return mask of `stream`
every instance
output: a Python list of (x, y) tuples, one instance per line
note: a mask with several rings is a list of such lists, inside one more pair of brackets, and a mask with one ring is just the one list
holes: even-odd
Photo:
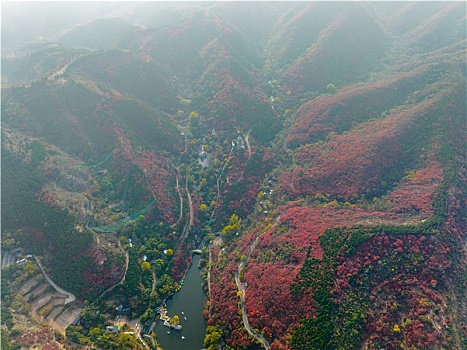
[(177, 315), (180, 319), (180, 323), (184, 328), (180, 331), (164, 326), (162, 320), (158, 320), (154, 330), (157, 335), (157, 339), (161, 347), (165, 350), (199, 350), (204, 348), (204, 341), (206, 326), (206, 322), (202, 315), (205, 303), (205, 294), (201, 287), (200, 269), (197, 267), (200, 259), (200, 255), (195, 255), (191, 266), (187, 272), (183, 286), (180, 291), (174, 294), (167, 302), (167, 312), (170, 317)]

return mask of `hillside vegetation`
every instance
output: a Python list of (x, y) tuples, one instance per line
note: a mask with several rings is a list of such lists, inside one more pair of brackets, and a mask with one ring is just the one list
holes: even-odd
[[(116, 302), (142, 323), (155, 317), (155, 308), (182, 285), (182, 278), (190, 262), (190, 251), (204, 245), (200, 265), (207, 294), (205, 347), (212, 350), (225, 343), (229, 349), (463, 349), (467, 347), (466, 214), (466, 4), (462, 2), (305, 2), (131, 3), (94, 8), (105, 15), (78, 12), (83, 23), (55, 23), (56, 35), (40, 26), (36, 34), (28, 31), (7, 42), (2, 63), (2, 246), (9, 251), (22, 247), (18, 257), (36, 254), (55, 283), (76, 296), (83, 325), (67, 327), (66, 336), (75, 342), (105, 348), (134, 348), (139, 341), (134, 337), (105, 335), (104, 321), (117, 317)], [(1, 286), (12, 280), (13, 288), (2, 294), (2, 307), (42, 320), (50, 319), (53, 324), (66, 307), (52, 304), (38, 281), (37, 288), (41, 306), (22, 307), (36, 282), (32, 260), (25, 267), (9, 266)], [(23, 341), (9, 323), (1, 328), (12, 346)], [(6, 28), (10, 33), (16, 24), (7, 20)], [(14, 292), (25, 291), (16, 301)]]

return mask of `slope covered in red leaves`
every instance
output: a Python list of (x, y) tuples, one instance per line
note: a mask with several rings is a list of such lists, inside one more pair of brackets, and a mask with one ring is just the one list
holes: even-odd
[[(1, 219), (11, 237), (30, 244), (64, 288), (90, 299), (121, 277), (123, 257), (91, 243), (100, 225), (112, 223), (123, 246), (131, 252), (130, 273), (125, 288), (143, 291), (131, 302), (142, 307), (160, 303), (158, 297), (174, 290), (189, 264), (191, 250), (206, 242), (210, 256), (203, 247), (200, 265), (209, 299), (204, 314), (208, 324), (205, 348), (255, 349), (269, 342), (271, 349), (443, 349), (466, 349), (466, 208), (465, 3), (358, 3), (351, 2), (181, 3), (135, 4), (121, 12), (126, 21), (118, 41), (92, 44), (113, 50), (88, 51), (45, 45), (46, 50), (8, 61), (4, 75), (22, 86), (6, 86), (2, 106), (6, 154), (6, 217)], [(61, 208), (80, 212), (80, 225), (74, 216), (65, 216)], [(152, 280), (147, 265), (157, 278), (156, 290), (149, 294)], [(44, 160), (60, 152), (67, 155), (56, 161)], [(124, 31), (132, 32), (131, 42), (125, 41)], [(15, 130), (31, 137), (26, 143)], [(95, 233), (82, 229), (85, 220)], [(140, 263), (146, 277), (139, 279)], [(142, 318), (152, 317), (150, 308)], [(134, 219), (133, 213), (147, 213)]]
[[(395, 168), (402, 162), (406, 163), (412, 161), (418, 151), (430, 141), (430, 131), (427, 127), (436, 114), (436, 105), (442, 102), (440, 98), (425, 101), (414, 107), (400, 111), (384, 119), (366, 123), (346, 134), (330, 137), (327, 143), (319, 145), (312, 145), (302, 148), (296, 157), (299, 165), (289, 172), (282, 174), (282, 181), (285, 186), (289, 185), (292, 191), (314, 195), (321, 193), (328, 193), (349, 200), (353, 197), (358, 197), (367, 190), (373, 192), (378, 189), (382, 181), (390, 181), (390, 171)], [(420, 125), (424, 127), (421, 131)]]
[[(463, 281), (465, 249), (461, 243), (466, 225), (465, 215), (460, 214), (465, 208), (465, 162), (464, 118), (465, 71), (458, 63), (463, 51), (454, 46), (426, 56), (424, 60), (393, 67), (380, 75), (378, 81), (344, 88), (333, 94), (310, 100), (297, 109), (284, 143), (277, 146), (276, 152), (284, 154), (285, 145), (296, 149), (287, 169), (272, 173), (278, 175), (278, 185), (267, 199), (275, 203), (273, 211), (255, 214), (252, 226), (232, 248), (230, 240), (227, 252), (214, 250), (211, 287), (210, 323), (223, 328), (227, 344), (236, 347), (253, 346), (254, 341), (246, 339), (242, 326), (240, 304), (233, 277), (256, 237), (260, 236), (240, 277), (245, 284), (245, 305), (250, 325), (268, 340), (272, 349), (350, 349), (364, 347), (371, 349), (408, 347), (434, 349), (459, 348), (466, 329), (459, 315), (466, 312), (460, 301), (466, 288)], [(270, 229), (274, 214), (280, 217), (279, 226)], [(312, 8), (311, 4), (302, 11), (301, 16)], [(279, 164), (285, 158), (277, 156)]]
[(438, 84), (433, 84), (448, 68), (454, 66), (446, 61), (442, 63), (430, 63), (413, 68), (409, 66), (409, 71), (402, 71), (384, 80), (359, 86), (352, 86), (344, 89), (332, 95), (326, 95), (319, 98), (305, 103), (296, 110), (297, 119), (290, 129), (287, 139), (287, 146), (294, 148), (300, 144), (304, 144), (324, 139), (331, 132), (341, 133), (349, 130), (358, 123), (374, 119), (379, 119), (389, 114), (391, 109), (403, 104), (413, 96), (420, 101), (435, 90), (439, 89)]

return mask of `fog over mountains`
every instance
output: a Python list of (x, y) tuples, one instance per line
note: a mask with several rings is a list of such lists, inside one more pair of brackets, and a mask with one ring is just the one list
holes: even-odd
[[(160, 303), (179, 289), (194, 250), (201, 249), (200, 268), (205, 292), (206, 348), (253, 349), (461, 349), (467, 348), (466, 301), (466, 2), (176, 2), (2, 2), (2, 320), (2, 342), (6, 349), (32, 348), (65, 349), (63, 335), (73, 343), (111, 349), (146, 348), (135, 334), (105, 332), (125, 307), (128, 331), (155, 319)], [(62, 289), (77, 297), (70, 304), (65, 294), (50, 287), (33, 256), (40, 260), (46, 274)], [(147, 347), (156, 347), (146, 336)]]

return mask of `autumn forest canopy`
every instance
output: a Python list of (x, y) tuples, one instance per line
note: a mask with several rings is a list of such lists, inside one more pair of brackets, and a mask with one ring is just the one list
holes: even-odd
[[(6, 350), (40, 346), (44, 349), (65, 349), (65, 337), (77, 344), (109, 349), (144, 349), (135, 334), (105, 331), (120, 314), (150, 325), (163, 301), (181, 288), (194, 250), (201, 254), (199, 266), (206, 294), (204, 347), (212, 350), (221, 345), (231, 349), (467, 349), (466, 6), (465, 2), (252, 2), (111, 2), (57, 3), (25, 2), (2, 3), (2, 138), (1, 147), (2, 340)], [(70, 302), (45, 280), (42, 270), (62, 289), (77, 298)], [(148, 346), (156, 347), (157, 337), (148, 330)], [(29, 329), (20, 328), (23, 318), (31, 320)]]

